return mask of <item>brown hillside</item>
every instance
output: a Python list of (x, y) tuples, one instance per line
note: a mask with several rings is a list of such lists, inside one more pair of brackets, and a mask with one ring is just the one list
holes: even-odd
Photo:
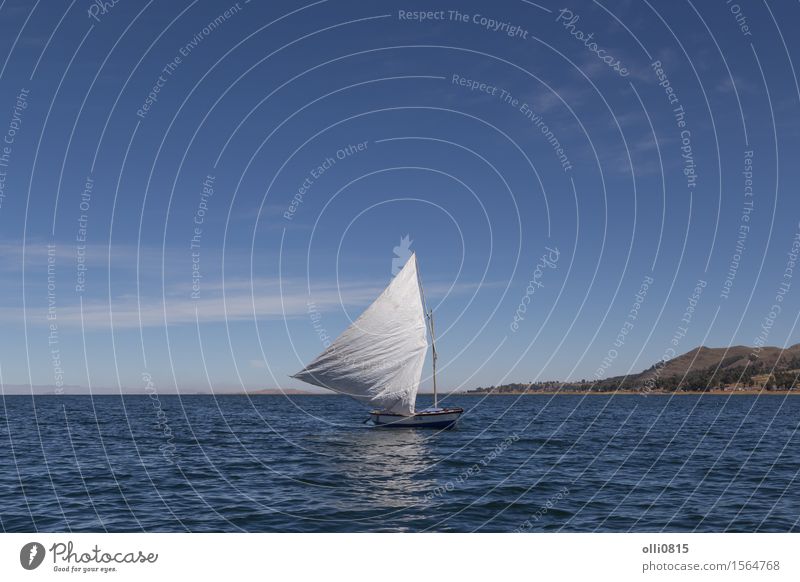
[[(666, 362), (660, 372), (661, 377), (682, 376), (691, 372), (717, 368), (721, 370), (745, 366), (750, 358), (760, 363), (767, 368), (785, 369), (790, 361), (794, 358), (800, 358), (800, 344), (796, 344), (785, 349), (774, 347), (765, 347), (760, 350), (746, 346), (733, 346), (726, 348), (710, 348), (701, 346)], [(655, 366), (642, 373), (640, 377), (644, 380), (655, 373)]]

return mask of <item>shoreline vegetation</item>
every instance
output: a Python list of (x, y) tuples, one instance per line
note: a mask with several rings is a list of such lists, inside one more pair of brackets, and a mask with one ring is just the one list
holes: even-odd
[[(663, 391), (655, 390), (649, 391), (617, 390), (605, 391), (565, 389), (531, 390), (491, 390), (482, 388), (465, 391), (453, 391), (440, 394), (440, 398), (447, 396), (552, 396), (568, 395), (617, 396), (709, 395), (716, 396), (747, 395), (753, 396), (766, 395), (800, 395), (800, 388), (790, 389), (766, 389), (755, 387), (739, 388), (732, 389)], [(163, 398), (187, 398), (197, 396), (217, 398), (274, 396), (289, 397), (339, 397), (345, 395), (330, 391), (313, 392), (296, 390), (284, 392), (277, 389), (233, 392), (198, 392), (178, 393), (172, 392), (160, 394)], [(92, 398), (111, 397), (150, 396), (145, 392), (119, 392), (105, 391), (58, 393), (49, 390), (36, 392), (10, 391), (0, 393), (0, 397), (8, 398), (13, 397), (88, 397)], [(420, 392), (419, 396), (432, 396), (432, 392)]]

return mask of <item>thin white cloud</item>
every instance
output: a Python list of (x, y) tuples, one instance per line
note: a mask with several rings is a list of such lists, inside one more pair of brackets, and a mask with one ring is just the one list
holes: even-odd
[[(84, 295), (82, 310), (79, 297), (72, 292), (71, 274), (66, 274), (64, 293), (57, 290), (55, 308), (56, 322), (61, 328), (80, 327), (96, 329), (154, 327), (203, 323), (292, 318), (307, 315), (312, 301), (315, 310), (322, 312), (346, 311), (351, 314), (372, 301), (383, 289), (384, 281), (353, 281), (344, 283), (312, 281), (310, 294), (307, 280), (296, 277), (266, 277), (254, 278), (231, 276), (223, 279), (210, 274), (201, 280), (199, 296), (191, 296), (191, 272), (187, 272), (185, 255), (174, 249), (168, 251), (165, 272), (166, 281), (161, 281), (161, 249), (142, 248), (140, 255), (142, 267), (140, 286), (141, 295), (137, 297), (135, 282), (129, 279), (126, 284), (131, 292), (119, 294), (122, 283), (114, 283), (111, 288), (118, 292), (109, 300), (106, 293)], [(42, 302), (46, 295), (42, 289), (43, 279), (31, 276), (28, 287), (27, 324), (49, 325), (47, 304)], [(91, 275), (107, 267), (109, 248), (103, 245), (87, 245), (86, 260)], [(111, 247), (112, 267), (118, 262), (121, 269), (135, 269), (137, 253), (136, 246), (115, 246)], [(425, 289), (431, 298), (442, 297), (447, 293), (466, 293), (475, 291), (478, 284), (461, 282), (452, 287), (444, 283), (432, 283)], [(21, 246), (0, 242), (0, 270), (21, 266)], [(20, 300), (7, 296), (0, 310), (0, 322), (23, 324)], [(48, 253), (47, 243), (36, 243), (26, 247), (26, 261), (31, 269), (35, 269), (31, 262), (46, 269)], [(74, 250), (70, 245), (59, 245), (56, 252), (60, 278), (61, 268), (69, 268)], [(225, 264), (247, 265), (244, 257), (236, 256)], [(102, 288), (93, 291), (107, 290), (106, 283), (101, 281)], [(209, 258), (204, 264), (219, 265)]]
[[(114, 298), (111, 302), (94, 300), (85, 302), (82, 311), (80, 304), (56, 305), (56, 320), (59, 327), (83, 327), (88, 329), (154, 327), (186, 324), (231, 322), (291, 318), (308, 315), (310, 301), (318, 312), (328, 312), (363, 307), (376, 298), (383, 289), (372, 284), (349, 284), (345, 286), (312, 287), (312, 295), (308, 294), (305, 281), (285, 280), (280, 286), (276, 280), (266, 284), (264, 280), (257, 282), (255, 296), (250, 293), (250, 281), (237, 280), (226, 284), (225, 296), (219, 292), (221, 285), (202, 287), (200, 299), (192, 299), (188, 293), (170, 295), (165, 299), (127, 295)], [(431, 298), (440, 297), (447, 292), (459, 294), (473, 292), (479, 287), (494, 287), (499, 283), (461, 283), (454, 286), (443, 284), (432, 284), (425, 290)], [(28, 307), (27, 316), (29, 325), (46, 325), (50, 322), (46, 307)], [(0, 321), (22, 323), (22, 311), (16, 308), (0, 308)]]
[[(309, 301), (313, 302), (318, 310), (327, 311), (342, 306), (362, 304), (374, 298), (381, 290), (374, 287), (355, 288), (351, 287), (338, 289), (334, 287), (313, 290), (311, 296), (307, 292), (304, 281), (287, 281), (281, 286), (274, 282), (266, 288), (260, 288), (257, 284), (255, 294), (250, 294), (250, 281), (236, 281), (227, 285), (224, 296), (220, 291), (218, 285), (201, 287), (199, 298), (192, 298), (188, 292), (179, 295), (173, 294), (164, 299), (150, 296), (139, 298), (129, 295), (113, 298), (110, 302), (97, 300), (85, 301), (82, 310), (80, 304), (56, 305), (56, 320), (59, 327), (82, 326), (86, 328), (116, 328), (145, 327), (201, 323), (294, 317), (307, 314)], [(46, 308), (28, 308), (28, 322), (33, 325), (48, 323)], [(0, 320), (21, 322), (23, 313), (18, 309), (0, 308)]]

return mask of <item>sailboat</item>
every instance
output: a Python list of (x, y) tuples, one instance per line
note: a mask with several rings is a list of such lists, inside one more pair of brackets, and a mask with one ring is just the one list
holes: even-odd
[[(458, 407), (439, 407), (436, 379), (436, 366), (437, 358), (432, 310), (427, 310), (415, 252), (399, 272), (373, 303), (332, 343), (315, 359), (292, 377), (308, 383), (350, 396), (371, 408), (369, 421), (375, 426), (397, 428), (448, 428), (454, 425), (464, 410)], [(421, 375), (428, 348), (427, 331), (431, 336), (434, 406), (417, 412), (415, 408)]]

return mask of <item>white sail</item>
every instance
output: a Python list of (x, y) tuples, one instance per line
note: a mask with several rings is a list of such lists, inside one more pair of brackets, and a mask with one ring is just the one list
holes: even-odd
[(321, 354), (293, 377), (308, 383), (349, 395), (369, 406), (398, 414), (409, 415), (413, 413), (423, 365), (428, 347), (423, 303), (418, 275), (416, 255), (413, 254), (402, 269), (378, 298)]

